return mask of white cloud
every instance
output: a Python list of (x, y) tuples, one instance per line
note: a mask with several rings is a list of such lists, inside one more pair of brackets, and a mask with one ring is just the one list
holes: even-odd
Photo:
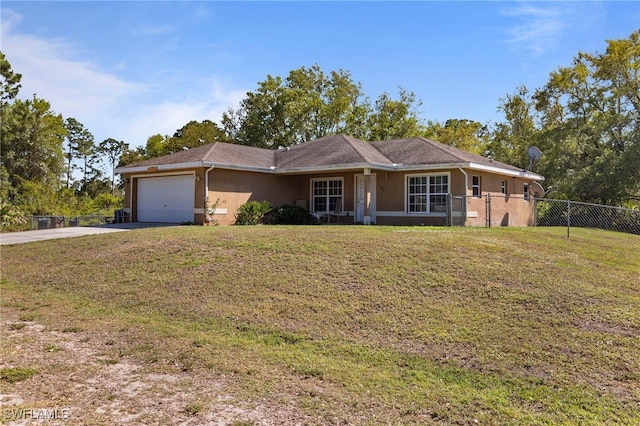
[[(217, 121), (229, 106), (234, 106), (245, 96), (245, 91), (232, 89), (215, 75), (203, 80), (199, 80), (190, 75), (176, 75), (172, 72), (172, 78), (188, 81), (193, 93), (186, 90), (173, 92), (167, 91), (168, 83), (156, 80), (152, 83), (130, 81), (118, 75), (104, 71), (96, 64), (83, 58), (99, 56), (100, 52), (85, 52), (70, 40), (55, 38), (46, 38), (19, 31), (23, 17), (9, 9), (2, 9), (2, 20), (1, 24), (2, 48), (14, 71), (22, 74), (20, 98), (29, 98), (34, 94), (50, 102), (52, 110), (66, 117), (74, 117), (93, 133), (96, 143), (110, 137), (128, 142), (132, 147), (143, 145), (149, 136), (159, 133), (170, 135), (190, 121), (208, 119)], [(125, 61), (114, 65), (115, 72), (124, 72), (127, 68)]]
[(102, 71), (92, 63), (76, 59), (80, 52), (74, 44), (64, 39), (45, 39), (29, 34), (17, 32), (15, 28), (22, 20), (21, 16), (9, 9), (2, 9), (2, 48), (15, 72), (22, 74), (22, 86), (20, 97), (29, 98), (34, 94), (50, 102), (53, 110), (67, 117), (74, 117), (87, 126), (98, 117), (107, 117), (115, 111), (123, 100), (132, 95), (138, 94), (147, 90), (143, 84), (125, 81), (116, 76)]
[(527, 4), (519, 4), (515, 7), (503, 11), (504, 15), (512, 17), (518, 21), (509, 31), (510, 35), (509, 42), (515, 45), (522, 46), (536, 53), (540, 54), (555, 45), (557, 37), (568, 27), (569, 12), (563, 6), (553, 3), (536, 3), (535, 5)]
[(199, 93), (188, 94), (177, 100), (167, 100), (138, 109), (133, 117), (123, 124), (125, 131), (130, 137), (131, 144), (143, 145), (149, 136), (156, 134), (171, 135), (177, 130), (192, 120), (201, 121), (207, 119), (218, 122), (222, 115), (230, 106), (235, 107), (245, 95), (247, 91), (231, 89), (224, 85), (219, 78), (213, 77), (208, 79), (208, 84), (199, 84), (198, 86), (208, 88)]

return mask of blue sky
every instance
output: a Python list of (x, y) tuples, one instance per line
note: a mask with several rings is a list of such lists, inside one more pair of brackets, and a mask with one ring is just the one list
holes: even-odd
[(240, 100), (269, 75), (286, 77), (290, 70), (317, 64), (325, 71), (348, 70), (372, 101), (385, 92), (396, 98), (399, 86), (415, 93), (422, 102), (419, 113), (424, 120), (470, 119), (485, 123), (500, 121), (499, 100), (522, 84), (533, 90), (544, 85), (551, 71), (570, 64), (578, 52), (605, 52), (607, 39), (625, 38), (640, 27), (640, 2), (420, 2), (299, 2), (213, 2), (172, 1), (156, 2), (40, 2), (2, 1), (2, 48), (15, 70), (23, 75), (20, 98), (28, 98), (34, 94), (51, 102), (53, 111), (80, 121), (94, 134), (97, 143), (111, 136), (139, 147), (150, 136), (158, 133), (170, 135), (189, 121), (208, 119), (217, 122), (229, 107), (236, 108)]

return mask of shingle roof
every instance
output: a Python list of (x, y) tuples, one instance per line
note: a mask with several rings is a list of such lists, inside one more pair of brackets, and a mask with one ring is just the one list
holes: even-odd
[(282, 150), (277, 152), (275, 168), (280, 169), (296, 169), (315, 168), (325, 166), (339, 166), (358, 165), (372, 163), (392, 165), (393, 164), (369, 143), (349, 136), (339, 134), (327, 136)]
[(438, 165), (457, 166), (464, 167), (470, 165), (499, 169), (510, 172), (524, 172), (522, 169), (420, 137), (371, 142), (367, 142), (345, 135), (337, 134), (324, 137), (280, 150), (273, 150), (219, 142), (202, 146), (118, 168), (116, 172), (122, 173), (133, 168), (144, 167), (177, 165), (191, 163), (201, 163), (205, 166), (214, 164), (219, 167), (224, 167), (274, 170), (281, 173), (311, 170), (370, 167), (398, 168), (407, 167), (416, 168), (422, 165), (433, 167)]
[(372, 142), (370, 144), (372, 145), (386, 157), (394, 163), (405, 165), (421, 165), (426, 164), (430, 165), (443, 164), (472, 163), (489, 167), (496, 167), (514, 171), (521, 171), (522, 169), (475, 154), (471, 153), (424, 138), (418, 137), (412, 138)]
[(126, 167), (138, 167), (200, 162), (213, 162), (219, 164), (223, 164), (242, 167), (242, 166), (249, 167), (270, 168), (274, 163), (275, 151), (254, 147), (224, 143), (220, 142), (204, 145), (175, 153), (151, 159), (125, 166)]

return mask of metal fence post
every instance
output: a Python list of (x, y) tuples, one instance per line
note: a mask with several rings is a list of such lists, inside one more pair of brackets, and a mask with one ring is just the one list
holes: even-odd
[(570, 232), (571, 214), (571, 201), (567, 200), (567, 238), (571, 237), (570, 236)]

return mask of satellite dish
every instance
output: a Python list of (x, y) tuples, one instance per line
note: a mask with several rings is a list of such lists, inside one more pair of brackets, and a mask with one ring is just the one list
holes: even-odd
[(532, 146), (528, 148), (528, 154), (530, 162), (526, 169), (526, 171), (530, 171), (537, 161), (541, 158), (542, 154), (541, 150), (535, 146)]
[(538, 182), (534, 181), (532, 181), (531, 183), (530, 181), (529, 192), (534, 195), (534, 198), (543, 198), (546, 193), (545, 189)]

